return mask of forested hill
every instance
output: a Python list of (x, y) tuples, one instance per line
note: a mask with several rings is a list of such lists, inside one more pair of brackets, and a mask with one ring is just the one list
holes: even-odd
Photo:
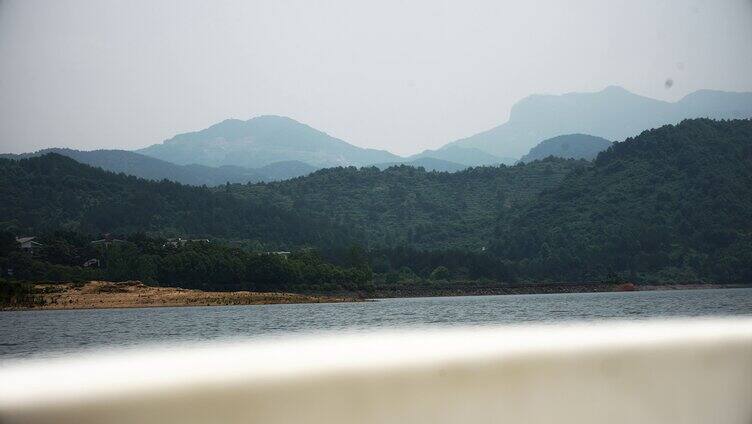
[(342, 226), (364, 229), (366, 236), (365, 245), (372, 247), (404, 245), (433, 250), (460, 248), (479, 252), (488, 246), (496, 218), (500, 212), (523, 205), (532, 200), (540, 191), (556, 187), (563, 178), (573, 170), (588, 165), (586, 161), (550, 159), (526, 165), (470, 168), (456, 173), (431, 172), (409, 166), (397, 166), (381, 171), (375, 167), (357, 169), (353, 167), (320, 170), (306, 177), (266, 184), (232, 185), (228, 189), (256, 203), (282, 205), (290, 210), (304, 210), (320, 218), (329, 217)]
[[(32, 235), (59, 229), (90, 233), (130, 234), (141, 231), (160, 236), (185, 236), (258, 241), (264, 249), (314, 247), (327, 250), (359, 245), (373, 251), (409, 247), (396, 263), (427, 272), (447, 264), (451, 275), (531, 280), (585, 281), (615, 278), (636, 281), (689, 281), (752, 282), (752, 120), (717, 121), (697, 119), (645, 132), (609, 148), (592, 162), (551, 158), (522, 165), (472, 168), (456, 173), (430, 172), (410, 166), (324, 169), (292, 180), (270, 183), (228, 185), (211, 189), (148, 181), (95, 169), (56, 154), (16, 161), (0, 159), (0, 227), (17, 235)], [(457, 274), (448, 261), (471, 256), (488, 265)]]
[(137, 232), (148, 232), (164, 236), (186, 236), (261, 240), (273, 248), (312, 245), (346, 245), (362, 238), (354, 229), (334, 227), (328, 219), (315, 218), (301, 211), (239, 198), (226, 191), (187, 186), (167, 181), (155, 182), (93, 168), (57, 154), (48, 154), (43, 156), (20, 160), (0, 159), (0, 226), (17, 234), (31, 234), (62, 229), (93, 234), (102, 233), (127, 234)]
[(638, 136), (616, 144), (598, 156), (593, 166), (575, 171), (556, 189), (543, 192), (534, 202), (501, 219), (494, 250), (499, 256), (512, 261), (520, 261), (526, 274), (565, 280), (600, 278), (610, 274), (667, 276), (674, 273), (686, 282), (705, 278), (717, 281), (752, 282), (752, 120), (717, 121), (698, 119), (645, 132)]
[(214, 189), (190, 187), (168, 182), (153, 182), (105, 172), (54, 154), (19, 161), (1, 160), (0, 196), (5, 200), (0, 207), (0, 224), (26, 234), (63, 227), (70, 230), (122, 234), (144, 231), (158, 235), (258, 240), (268, 246), (294, 247), (313, 246), (324, 248), (353, 243), (368, 247), (407, 245), (425, 249), (463, 248), (479, 251), (486, 247), (499, 211), (530, 202), (540, 190), (553, 188), (573, 169), (587, 165), (584, 161), (550, 160), (512, 167), (479, 167), (456, 173), (431, 172), (408, 166), (391, 167), (381, 172), (378, 168), (336, 168), (321, 170), (309, 176), (276, 183), (227, 185)]

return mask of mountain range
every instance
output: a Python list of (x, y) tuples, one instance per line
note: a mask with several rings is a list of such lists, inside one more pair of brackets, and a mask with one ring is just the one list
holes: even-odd
[(317, 168), (354, 165), (362, 166), (383, 162), (389, 162), (401, 159), (400, 157), (383, 150), (359, 148), (287, 117), (275, 116), (260, 116), (246, 121), (229, 119), (200, 131), (180, 134), (160, 144), (156, 144), (137, 151), (139, 153), (181, 165), (196, 164), (208, 166), (223, 166), (228, 165), (255, 168), (282, 161), (301, 161)]
[(618, 141), (650, 129), (696, 117), (727, 119), (752, 117), (752, 93), (739, 93), (705, 90), (694, 92), (673, 103), (640, 96), (619, 87), (612, 86), (595, 93), (571, 93), (560, 95), (532, 95), (514, 104), (507, 122), (489, 130), (448, 144), (436, 150), (429, 150), (407, 157), (401, 157), (383, 150), (360, 148), (290, 118), (267, 115), (244, 120), (228, 119), (202, 130), (177, 135), (163, 142), (136, 151), (112, 150), (80, 151), (69, 149), (47, 149), (36, 153), (4, 156), (9, 157), (24, 157), (54, 152), (103, 169), (155, 180), (165, 179), (186, 184), (214, 186), (222, 184), (283, 180), (309, 174), (317, 169), (342, 166), (376, 166), (382, 169), (397, 165), (422, 167), (430, 171), (454, 172), (474, 166), (512, 165), (519, 160), (530, 161), (549, 156), (590, 159), (610, 145), (610, 140)]
[(19, 159), (41, 156), (50, 153), (54, 153), (71, 158), (78, 162), (100, 168), (104, 170), (131, 175), (146, 179), (159, 181), (164, 179), (189, 185), (201, 186), (202, 185), (213, 186), (230, 183), (265, 182), (292, 178), (309, 174), (318, 168), (299, 161), (282, 161), (273, 163), (254, 169), (228, 165), (216, 167), (195, 164), (185, 165), (179, 165), (130, 151), (120, 150), (105, 150), (83, 151), (61, 148), (43, 149), (36, 152), (17, 155), (4, 153), (0, 157)]
[(673, 103), (658, 100), (638, 95), (616, 86), (610, 86), (601, 91), (592, 93), (571, 93), (560, 95), (532, 95), (516, 103), (512, 108), (508, 121), (491, 129), (451, 143), (443, 148), (455, 146), (476, 148), (499, 157), (520, 157), (541, 141), (560, 135), (581, 133), (619, 141), (647, 130), (669, 124), (675, 124), (684, 119), (705, 117), (715, 119), (740, 119), (752, 117), (752, 93), (741, 93), (705, 90), (696, 91)]

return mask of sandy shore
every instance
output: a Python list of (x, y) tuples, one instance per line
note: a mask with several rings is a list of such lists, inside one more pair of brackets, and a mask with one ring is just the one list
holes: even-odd
[(535, 284), (490, 286), (450, 283), (428, 285), (401, 285), (397, 291), (394, 287), (377, 287), (369, 292), (328, 295), (313, 295), (286, 293), (269, 293), (242, 291), (228, 292), (213, 292), (180, 288), (147, 286), (138, 281), (120, 282), (91, 281), (87, 283), (40, 283), (34, 285), (34, 296), (43, 301), (33, 306), (0, 308), (5, 310), (34, 309), (85, 309), (192, 306), (253, 305), (268, 304), (321, 303), (356, 302), (367, 298), (372, 299), (402, 297), (425, 297), (538, 294), (672, 290), (685, 290), (731, 288), (747, 286), (721, 284), (646, 284), (642, 285), (597, 283), (585, 284)]
[(244, 291), (228, 292), (210, 292), (177, 288), (148, 286), (136, 281), (118, 283), (99, 281), (92, 281), (87, 283), (37, 284), (34, 287), (37, 297), (43, 299), (44, 303), (37, 306), (11, 309), (83, 309), (194, 306), (246, 305), (339, 302), (357, 301), (356, 297), (305, 295), (286, 293), (265, 293)]

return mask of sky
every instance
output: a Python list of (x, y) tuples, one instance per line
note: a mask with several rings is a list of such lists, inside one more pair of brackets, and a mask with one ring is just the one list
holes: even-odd
[(248, 119), (263, 114), (286, 115), (358, 146), (384, 149), (403, 155), (435, 148), (506, 122), (512, 104), (531, 94), (561, 94), (569, 92), (597, 91), (614, 84), (643, 95), (672, 102), (697, 89), (752, 91), (752, 0), (476, 1), (414, 0), (342, 1), (160, 1), (0, 0), (0, 152), (28, 152), (48, 147), (136, 149), (165, 140), (178, 133), (198, 130), (228, 118)]

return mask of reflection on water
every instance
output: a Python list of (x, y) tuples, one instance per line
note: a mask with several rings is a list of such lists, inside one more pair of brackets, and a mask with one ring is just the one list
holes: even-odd
[(674, 317), (740, 315), (752, 315), (752, 288), (745, 289), (569, 294), (388, 299), (361, 303), (162, 308), (54, 311), (16, 311), (0, 312), (0, 360), (28, 356), (55, 356), (82, 349), (97, 347), (125, 347), (146, 343), (196, 341), (316, 331), (377, 329), (416, 326), (482, 325), (531, 322), (559, 322), (567, 320), (628, 319), (644, 319), (654, 317)]

